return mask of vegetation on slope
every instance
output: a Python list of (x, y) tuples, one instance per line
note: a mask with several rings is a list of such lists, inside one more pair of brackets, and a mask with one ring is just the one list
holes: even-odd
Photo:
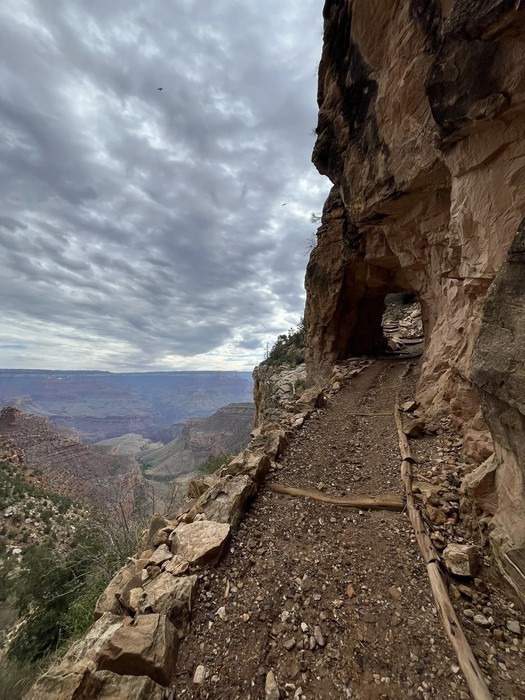
[(52, 654), (61, 652), (68, 643), (82, 634), (91, 624), (96, 600), (117, 568), (137, 549), (138, 534), (143, 524), (126, 519), (122, 513), (114, 513), (112, 517), (85, 508), (66, 498), (48, 492), (35, 482), (28, 482), (28, 474), (23, 466), (0, 460), (0, 602), (6, 618), (3, 622), (3, 657), (0, 672), (0, 700), (21, 698), (28, 684)]
[(304, 362), (305, 342), (306, 341), (305, 334), (304, 320), (301, 320), (296, 329), (290, 329), (287, 333), (279, 335), (275, 343), (269, 352), (267, 358), (260, 364), (272, 366), (287, 364), (287, 365), (296, 366)]

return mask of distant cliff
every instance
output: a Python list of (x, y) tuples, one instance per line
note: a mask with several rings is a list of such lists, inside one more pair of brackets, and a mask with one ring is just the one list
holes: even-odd
[[(499, 468), (498, 552), (512, 551), (512, 562), (499, 562), (525, 595), (525, 504), (523, 446), (525, 439), (524, 381), (525, 333), (522, 310), (524, 296), (522, 239), (513, 244), (504, 272), (502, 266), (525, 213), (525, 3), (521, 0), (412, 0), (380, 3), (361, 0), (326, 0), (324, 8), (324, 43), (318, 83), (319, 118), (313, 160), (319, 171), (333, 182), (306, 274), (307, 301), (305, 318), (308, 343), (307, 365), (310, 379), (327, 374), (333, 361), (374, 350), (382, 333), (381, 318), (385, 294), (407, 290), (416, 294), (421, 302), (426, 343), (418, 398), (429, 414), (451, 413), (465, 436), (464, 453), (477, 461), (489, 456), (495, 447)], [(483, 416), (475, 384), (480, 386), (483, 398)], [(474, 351), (477, 355), (475, 376), (472, 372)]]
[(103, 454), (99, 450), (85, 445), (72, 432), (59, 429), (46, 418), (25, 414), (14, 408), (4, 408), (0, 413), (0, 437), (7, 438), (20, 452), (28, 468), (36, 470), (43, 486), (51, 492), (63, 495), (88, 504), (107, 507), (111, 510), (118, 506), (129, 514), (143, 497), (143, 478), (138, 464), (134, 457), (123, 455)]
[(163, 478), (168, 475), (174, 477), (195, 471), (208, 457), (222, 454), (233, 455), (243, 449), (249, 441), (254, 417), (254, 403), (239, 403), (224, 406), (207, 418), (193, 418), (186, 421), (180, 435), (163, 447), (143, 450), (139, 456), (141, 462), (148, 467), (146, 471), (148, 478)]
[(27, 370), (0, 370), (0, 408), (5, 405), (14, 406), (25, 412), (45, 416), (58, 426), (75, 428), (84, 442), (90, 443), (134, 432), (156, 440), (171, 432), (169, 427), (192, 416), (207, 416), (228, 403), (251, 400), (252, 384), (249, 372), (161, 372), (127, 373)]

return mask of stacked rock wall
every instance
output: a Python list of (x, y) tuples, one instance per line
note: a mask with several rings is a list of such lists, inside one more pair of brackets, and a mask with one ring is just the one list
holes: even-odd
[[(381, 336), (381, 311), (385, 294), (403, 290), (415, 292), (421, 302), (426, 340), (418, 398), (430, 415), (449, 411), (464, 429), (466, 454), (480, 461), (500, 449), (503, 432), (484, 399), (485, 413), (492, 435), (488, 432), (472, 377), (472, 362), (487, 292), (503, 262), (525, 212), (525, 3), (521, 0), (325, 0), (323, 51), (319, 70), (317, 139), (313, 156), (314, 163), (334, 184), (324, 209), (317, 245), (311, 255), (306, 276), (307, 300), (305, 319), (308, 341), (307, 365), (310, 379), (323, 376), (335, 360), (376, 350)], [(502, 486), (510, 469), (503, 469), (498, 483)], [(525, 493), (520, 485), (520, 508), (525, 504)]]

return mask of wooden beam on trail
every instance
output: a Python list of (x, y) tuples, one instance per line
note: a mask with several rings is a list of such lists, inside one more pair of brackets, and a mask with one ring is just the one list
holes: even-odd
[(400, 495), (395, 493), (387, 493), (369, 496), (361, 495), (342, 497), (331, 496), (316, 490), (307, 490), (298, 488), (290, 487), (275, 483), (268, 483), (269, 489), (276, 493), (289, 496), (306, 498), (320, 502), (332, 505), (355, 508), (366, 510), (386, 510), (400, 512), (405, 508), (404, 498)]
[(440, 558), (426, 530), (420, 511), (417, 506), (412, 487), (412, 465), (413, 461), (407, 437), (403, 430), (402, 420), (398, 396), (395, 403), (395, 417), (398, 434), (399, 446), (402, 459), (401, 466), (401, 474), (405, 490), (407, 510), (411, 523), (415, 532), (417, 542), (425, 562), (433, 596), (435, 601), (437, 610), (455, 653), (459, 664), (474, 700), (491, 700), (491, 695), (476, 659), (465, 635), (452, 605), (440, 568)]

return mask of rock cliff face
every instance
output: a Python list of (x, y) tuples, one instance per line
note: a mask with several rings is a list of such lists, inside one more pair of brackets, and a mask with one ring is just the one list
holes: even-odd
[(106, 505), (111, 509), (117, 505), (129, 515), (143, 496), (143, 480), (138, 463), (132, 456), (105, 454), (82, 443), (74, 432), (59, 429), (47, 419), (39, 416), (27, 415), (14, 408), (5, 408), (0, 411), (0, 440), (8, 440), (18, 449), (28, 467), (39, 471), (42, 486), (53, 493), (68, 496), (78, 501), (99, 506)]
[[(523, 514), (525, 498), (521, 483), (524, 461), (508, 437), (509, 429), (523, 431), (523, 404), (512, 400), (525, 386), (519, 371), (499, 392), (484, 378), (483, 404), (492, 435), (487, 430), (472, 376), (472, 362), (487, 292), (503, 262), (525, 212), (525, 7), (523, 0), (410, 0), (325, 0), (324, 46), (319, 71), (317, 140), (312, 157), (317, 168), (333, 182), (306, 274), (307, 302), (305, 319), (309, 346), (307, 363), (310, 379), (325, 375), (334, 361), (376, 349), (382, 340), (381, 319), (385, 294), (406, 290), (416, 293), (421, 303), (426, 345), (417, 397), (431, 415), (449, 410), (465, 431), (465, 453), (475, 459), (485, 459), (495, 448), (502, 465), (498, 483), (504, 492), (512, 472), (520, 484), (517, 509)], [(515, 340), (509, 341), (509, 358), (524, 341), (523, 328), (514, 317)], [(513, 416), (506, 425), (495, 409), (497, 400), (512, 406)], [(513, 293), (500, 289), (516, 281), (509, 271), (498, 287), (504, 299)], [(488, 375), (499, 361), (494, 354), (485, 366)]]

